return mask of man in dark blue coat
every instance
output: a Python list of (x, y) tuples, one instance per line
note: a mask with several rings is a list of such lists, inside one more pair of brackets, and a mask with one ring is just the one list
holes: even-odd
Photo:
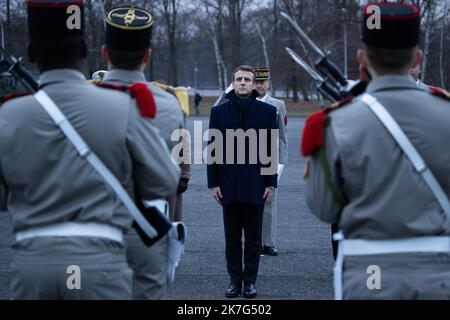
[[(212, 108), (210, 118), (210, 143), (208, 147), (211, 156), (208, 160), (208, 186), (217, 202), (222, 205), (225, 234), (227, 269), (230, 276), (231, 282), (225, 294), (228, 297), (237, 297), (242, 291), (242, 282), (244, 282), (243, 296), (247, 298), (254, 298), (257, 293), (255, 284), (257, 276), (261, 248), (262, 216), (265, 203), (269, 202), (277, 181), (276, 171), (278, 158), (276, 119), (276, 108), (263, 102), (256, 100), (258, 94), (255, 90), (255, 73), (252, 67), (246, 66), (240, 66), (233, 73), (233, 90), (226, 95), (227, 101), (217, 106)], [(244, 267), (242, 263), (242, 229), (245, 235), (244, 258)]]

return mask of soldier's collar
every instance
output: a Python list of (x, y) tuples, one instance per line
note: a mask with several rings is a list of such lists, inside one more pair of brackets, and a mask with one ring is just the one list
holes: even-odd
[(409, 75), (385, 75), (375, 78), (374, 80), (370, 81), (367, 87), (366, 92), (371, 93), (381, 90), (390, 89), (419, 89), (413, 78)]
[(85, 81), (86, 79), (84, 75), (79, 71), (75, 69), (55, 69), (43, 72), (40, 77), (38, 82), (41, 88), (51, 83), (76, 80), (77, 81)]
[(269, 96), (269, 92), (265, 92), (267, 93), (262, 97), (261, 98), (257, 97), (257, 98), (259, 101), (266, 102), (268, 100)]
[(105, 76), (104, 81), (112, 81), (132, 83), (139, 82), (145, 82), (147, 81), (143, 72), (138, 70), (113, 69), (108, 72), (109, 73)]

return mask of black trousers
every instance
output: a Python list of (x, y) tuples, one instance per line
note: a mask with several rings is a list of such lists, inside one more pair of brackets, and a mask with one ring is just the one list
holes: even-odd
[[(241, 284), (243, 280), (245, 284), (252, 283), (256, 283), (260, 257), (262, 241), (262, 221), (264, 206), (260, 205), (235, 203), (237, 204), (227, 204), (223, 206), (223, 215), (226, 247), (225, 250), (227, 265), (227, 270), (233, 283)], [(242, 261), (242, 230), (244, 233), (245, 240), (244, 245), (244, 268)]]

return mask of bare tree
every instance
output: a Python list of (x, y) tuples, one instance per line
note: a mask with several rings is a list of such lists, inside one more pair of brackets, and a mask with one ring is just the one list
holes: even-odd
[(254, 25), (261, 43), (264, 59), (264, 61), (265, 67), (270, 68), (270, 63), (269, 59), (268, 50), (266, 39), (262, 32), (260, 27), (258, 23), (253, 19), (252, 20)]
[(179, 5), (179, 0), (162, 0), (163, 8), (163, 16), (166, 28), (167, 34), (169, 54), (169, 67), (168, 65), (169, 73), (168, 82), (176, 87), (178, 84), (178, 76), (177, 69), (178, 71), (177, 50), (177, 34), (178, 30), (177, 27), (178, 21), (177, 21)]
[(426, 79), (428, 68), (428, 61), (430, 50), (432, 31), (433, 33), (433, 27), (435, 23), (436, 15), (436, 2), (431, 0), (432, 1), (428, 1), (425, 24), (424, 25), (425, 29), (424, 46), (423, 54), (422, 69), (422, 79)]
[(207, 29), (207, 33), (213, 44), (219, 87), (222, 91), (228, 86), (227, 69), (223, 57), (223, 52), (221, 48), (220, 42), (223, 41), (222, 25), (223, 17), (223, 1), (221, 0), (209, 1), (211, 0), (203, 0), (207, 17), (208, 28)]
[(440, 84), (443, 89), (445, 86), (445, 79), (444, 58), (444, 38), (445, 32), (447, 28), (448, 17), (449, 11), (449, 6), (447, 1), (445, 5), (442, 15), (442, 24), (440, 32), (440, 43), (439, 58)]
[(242, 21), (243, 11), (245, 7), (247, 0), (226, 0), (228, 9), (228, 20), (229, 34), (231, 39), (230, 44), (231, 66), (233, 69), (242, 63), (242, 53), (241, 49), (242, 33)]

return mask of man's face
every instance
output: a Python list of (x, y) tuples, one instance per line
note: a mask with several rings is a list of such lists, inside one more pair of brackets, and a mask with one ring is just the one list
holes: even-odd
[(238, 96), (242, 96), (245, 97), (250, 95), (253, 89), (255, 89), (254, 76), (255, 75), (251, 72), (240, 70), (234, 74), (233, 88)]
[(265, 96), (269, 88), (269, 81), (267, 80), (256, 80), (255, 84), (256, 88), (257, 92), (258, 90), (259, 96), (261, 98)]

